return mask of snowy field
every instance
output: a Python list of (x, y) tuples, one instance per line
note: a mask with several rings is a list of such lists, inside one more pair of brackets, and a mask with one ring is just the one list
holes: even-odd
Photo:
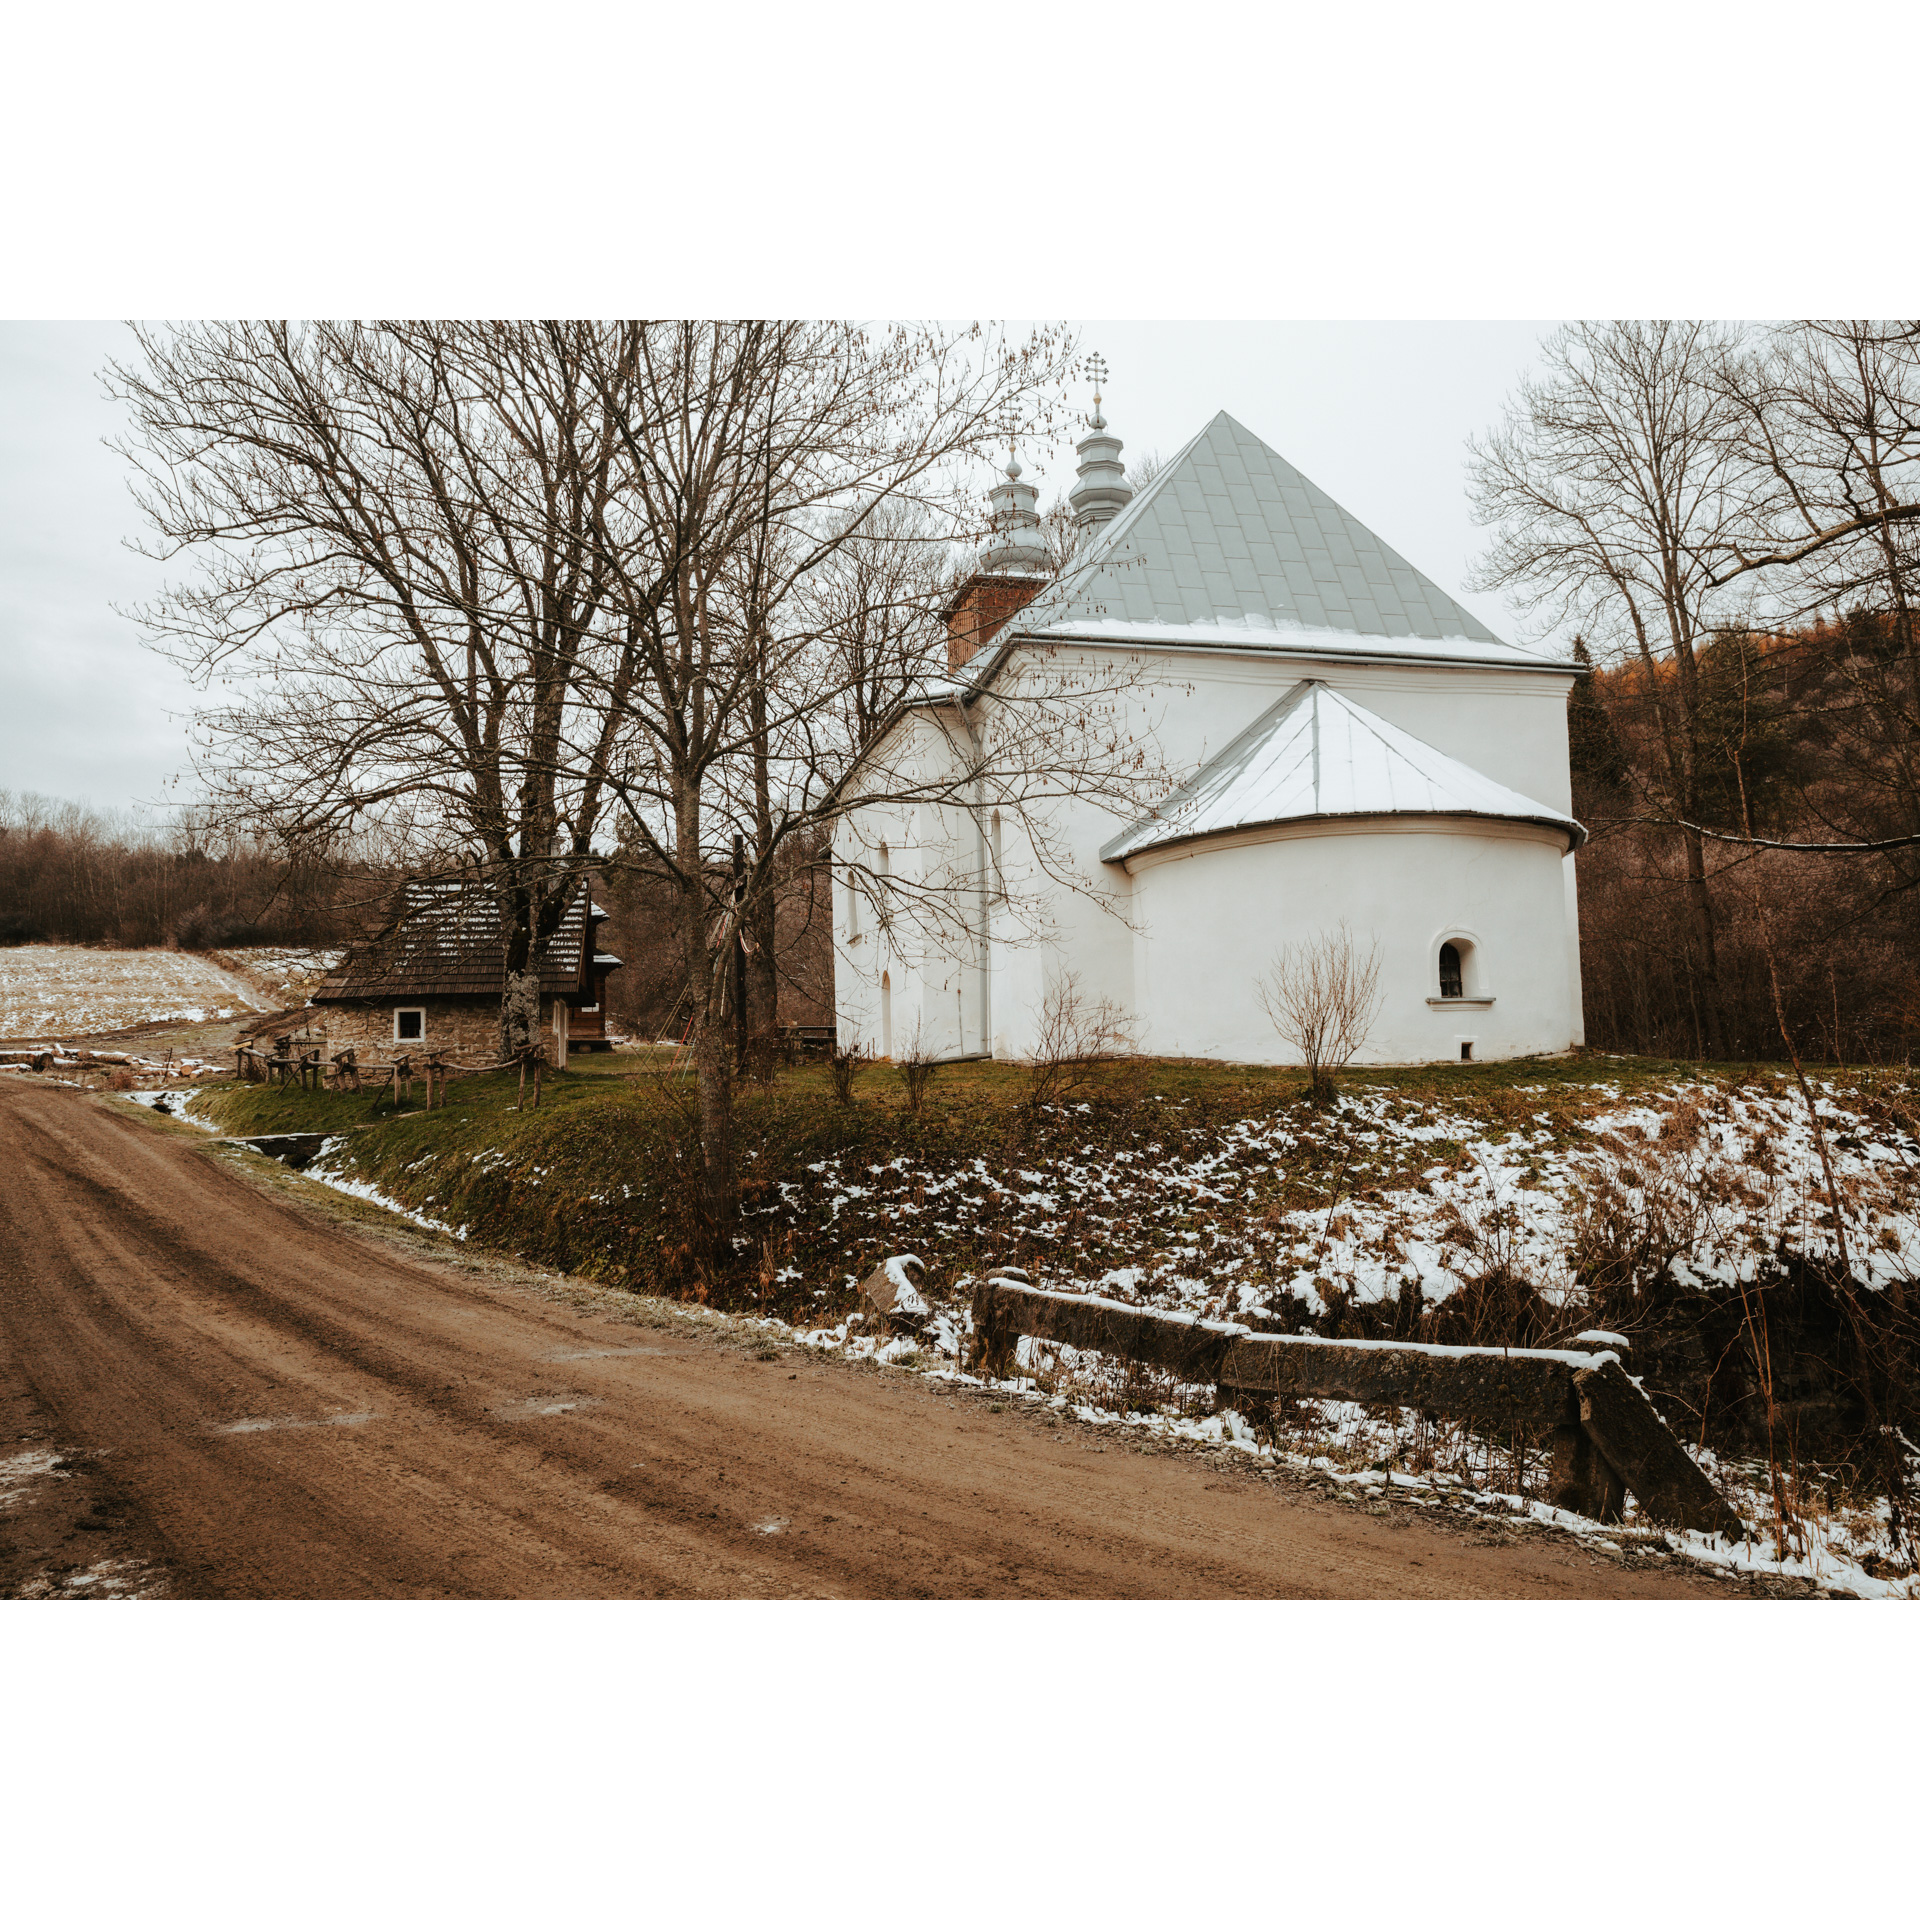
[(211, 1022), (269, 1008), (273, 1003), (257, 988), (196, 954), (163, 950), (104, 950), (67, 946), (0, 947), (0, 1037), (15, 1039), (107, 1033), (159, 1021)]
[(342, 956), (339, 950), (284, 947), (222, 949), (223, 959), (244, 970), (249, 979), (289, 1009), (304, 1004), (326, 973), (338, 964)]

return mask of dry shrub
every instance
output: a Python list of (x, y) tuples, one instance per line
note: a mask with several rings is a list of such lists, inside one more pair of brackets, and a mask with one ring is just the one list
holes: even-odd
[(939, 1064), (934, 1048), (925, 1035), (923, 1026), (917, 1021), (913, 1031), (898, 1053), (896, 1065), (905, 1089), (909, 1112), (917, 1119), (921, 1115), (926, 1094)]
[(855, 1078), (871, 1062), (867, 1050), (859, 1046), (843, 1047), (836, 1045), (830, 1058), (830, 1068), (835, 1099), (842, 1105), (852, 1105)]
[(1337, 930), (1286, 945), (1277, 953), (1266, 975), (1256, 982), (1256, 995), (1281, 1038), (1299, 1051), (1308, 1070), (1310, 1098), (1330, 1104), (1336, 1096), (1336, 1077), (1365, 1043), (1378, 1012), (1380, 956), (1377, 941), (1371, 941), (1363, 955), (1344, 921)]
[(1456, 1251), (1447, 1263), (1462, 1275), (1462, 1283), (1428, 1315), (1424, 1336), (1447, 1344), (1532, 1347), (1555, 1344), (1579, 1329), (1586, 1312), (1561, 1272), (1539, 1272), (1536, 1257), (1523, 1244), (1521, 1215), (1510, 1201), (1499, 1200), (1490, 1190), (1483, 1199), (1451, 1201), (1442, 1210), (1441, 1240)]
[(1626, 1328), (1652, 1308), (1656, 1298), (1672, 1287), (1672, 1261), (1692, 1254), (1709, 1234), (1714, 1200), (1687, 1148), (1698, 1129), (1698, 1114), (1693, 1112), (1693, 1135), (1682, 1125), (1653, 1143), (1611, 1142), (1615, 1155), (1608, 1163), (1580, 1169), (1570, 1207), (1569, 1262), (1577, 1282), (1609, 1326)]
[(1102, 1070), (1137, 1057), (1137, 1022), (1113, 1001), (1087, 997), (1076, 972), (1058, 975), (1048, 986), (1042, 1002), (1033, 1048), (1027, 1062), (1029, 1081), (1026, 1105), (1029, 1116), (1081, 1089)]
[(106, 1085), (113, 1091), (122, 1093), (131, 1091), (137, 1086), (136, 1076), (127, 1068), (122, 1066), (113, 1068), (106, 1077)]

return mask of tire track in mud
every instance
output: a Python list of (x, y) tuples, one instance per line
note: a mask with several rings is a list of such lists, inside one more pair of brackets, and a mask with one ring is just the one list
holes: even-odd
[(1423, 1522), (1393, 1524), (1323, 1507), (1265, 1482), (996, 1415), (987, 1397), (866, 1372), (796, 1349), (748, 1351), (627, 1321), (348, 1233), (224, 1166), (204, 1139), (114, 1104), (57, 1089), (0, 1084), (0, 1334), (40, 1439), (92, 1464), (175, 1593), (244, 1596), (1626, 1596), (1680, 1597), (1703, 1584), (1676, 1574), (1599, 1565), (1572, 1544), (1531, 1539), (1494, 1546)]

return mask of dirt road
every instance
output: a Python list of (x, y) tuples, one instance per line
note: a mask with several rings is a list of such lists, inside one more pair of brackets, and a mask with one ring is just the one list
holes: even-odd
[(1604, 1564), (1568, 1542), (1463, 1534), (1424, 1519), (1381, 1519), (1313, 1500), (1299, 1487), (1148, 1454), (998, 1409), (997, 1401), (775, 1348), (762, 1351), (637, 1324), (613, 1305), (583, 1305), (348, 1231), (222, 1165), (219, 1151), (113, 1102), (51, 1087), (0, 1083), (0, 1502), (0, 1592), (156, 1591), (183, 1596), (1659, 1596), (1702, 1592), (1695, 1577)]

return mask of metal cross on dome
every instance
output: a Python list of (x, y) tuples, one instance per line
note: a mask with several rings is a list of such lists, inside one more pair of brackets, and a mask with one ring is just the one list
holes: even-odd
[(1017, 478), (1021, 470), (1018, 463), (1016, 447), (1019, 424), (1017, 412), (1013, 405), (1009, 402), (1001, 409), (1001, 428), (1006, 438), (1009, 457), (1006, 470), (1011, 478)]
[(1089, 356), (1087, 365), (1094, 384), (1094, 402), (1097, 410), (1101, 402), (1101, 390), (1109, 371), (1108, 365), (1101, 354), (1095, 353)]

